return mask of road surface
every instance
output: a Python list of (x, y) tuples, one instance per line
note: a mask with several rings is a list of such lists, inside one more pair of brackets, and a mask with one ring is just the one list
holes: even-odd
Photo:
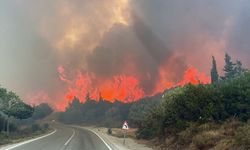
[(46, 135), (33, 139), (23, 142), (15, 144), (0, 148), (0, 150), (116, 150), (110, 146), (104, 139), (95, 133), (87, 129), (85, 129), (58, 124), (54, 124), (53, 126), (55, 129), (54, 131)]

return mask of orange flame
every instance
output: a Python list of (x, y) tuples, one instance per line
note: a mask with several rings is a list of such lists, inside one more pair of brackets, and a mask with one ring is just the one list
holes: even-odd
[(209, 77), (199, 71), (193, 67), (190, 67), (186, 70), (182, 80), (178, 83), (174, 83), (162, 77), (157, 84), (154, 91), (151, 93), (146, 93), (140, 83), (139, 79), (133, 76), (129, 76), (123, 75), (115, 76), (111, 79), (97, 79), (95, 75), (90, 73), (78, 73), (76, 79), (70, 80), (66, 78), (65, 71), (61, 65), (58, 69), (60, 80), (66, 83), (68, 87), (68, 91), (65, 95), (65, 99), (70, 102), (75, 96), (79, 98), (84, 101), (87, 94), (89, 93), (91, 98), (97, 100), (97, 101), (101, 98), (111, 102), (118, 100), (126, 103), (136, 101), (144, 97), (148, 96), (152, 96), (158, 93), (164, 92), (164, 90), (178, 86), (183, 86), (189, 83), (194, 84), (208, 84), (211, 82)]
[(211, 81), (210, 77), (206, 76), (205, 74), (200, 72), (196, 69), (193, 67), (189, 67), (185, 72), (183, 79), (176, 85), (179, 86), (183, 86), (189, 83), (194, 84), (195, 84), (195, 85), (200, 83), (203, 84), (207, 84), (211, 83)]

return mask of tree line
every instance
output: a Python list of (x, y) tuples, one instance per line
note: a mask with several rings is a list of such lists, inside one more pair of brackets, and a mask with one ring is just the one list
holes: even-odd
[(135, 127), (139, 125), (146, 114), (151, 111), (156, 106), (160, 103), (161, 99), (161, 95), (160, 94), (153, 97), (146, 97), (137, 102), (131, 103), (123, 103), (119, 101), (116, 101), (112, 103), (108, 101), (101, 98), (98, 102), (90, 98), (88, 93), (83, 103), (76, 97), (69, 103), (65, 111), (60, 113), (59, 120), (64, 123), (79, 123), (103, 126), (110, 127), (121, 127), (124, 120), (129, 121), (130, 125)]
[(233, 62), (231, 57), (227, 52), (225, 55), (224, 62), (225, 60), (225, 65), (223, 69), (224, 73), (224, 76), (219, 76), (219, 74), (217, 70), (217, 64), (214, 56), (212, 56), (212, 61), (211, 78), (211, 82), (214, 84), (225, 81), (229, 79), (232, 79), (248, 71), (248, 70), (243, 67), (241, 62), (240, 60), (236, 60), (236, 62)]

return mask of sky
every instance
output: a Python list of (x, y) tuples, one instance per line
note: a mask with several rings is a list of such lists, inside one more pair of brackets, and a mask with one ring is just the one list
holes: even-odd
[(158, 0), (51, 0), (0, 0), (0, 85), (16, 92), (26, 102), (36, 104), (47, 101), (58, 109), (62, 109), (73, 96), (84, 97), (89, 91), (93, 98), (101, 96), (112, 101), (119, 98), (127, 102), (160, 92), (166, 88), (182, 83), (189, 73), (193, 73), (206, 83), (210, 74), (211, 62), (211, 57), (215, 55), (220, 71), (223, 67), (224, 55), (226, 51), (235, 59), (240, 59), (245, 67), (250, 67), (250, 41), (250, 2), (246, 0)]

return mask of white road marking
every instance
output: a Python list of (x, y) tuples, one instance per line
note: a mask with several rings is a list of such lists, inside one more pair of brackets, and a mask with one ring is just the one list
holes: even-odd
[(113, 150), (105, 140), (99, 135), (97, 134), (99, 133), (97, 133), (93, 130), (83, 127), (77, 126), (71, 126), (74, 127), (87, 130), (93, 133), (99, 138), (101, 139), (101, 140), (106, 146), (109, 150)]
[(75, 130), (73, 128), (73, 133), (71, 137), (67, 140), (65, 144), (64, 143), (65, 146), (69, 144), (69, 143), (73, 138), (75, 134)]
[(90, 131), (100, 138), (105, 145), (106, 145), (109, 150), (113, 150), (106, 142), (103, 138), (94, 131), (90, 129), (84, 128), (85, 129)]
[(55, 129), (54, 131), (46, 135), (33, 139), (23, 142), (13, 146), (6, 149), (4, 150), (11, 150), (17, 147), (24, 145), (28, 143), (30, 143), (37, 140), (47, 137), (55, 133), (57, 130)]

